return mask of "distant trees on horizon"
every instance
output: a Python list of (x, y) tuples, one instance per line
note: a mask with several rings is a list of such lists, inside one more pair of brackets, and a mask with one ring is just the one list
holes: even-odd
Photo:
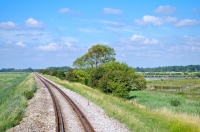
[[(136, 72), (200, 72), (200, 65), (188, 65), (186, 66), (167, 66), (159, 67), (149, 68), (137, 67), (135, 68)], [(0, 72), (28, 72), (30, 71), (31, 73), (31, 68), (23, 69), (7, 68), (2, 68), (1, 70), (0, 68)], [(67, 71), (71, 68), (68, 66), (64, 66), (60, 67), (50, 67), (44, 68), (47, 70), (60, 70)], [(41, 70), (43, 69), (34, 69), (32, 70), (37, 71)]]
[(162, 67), (148, 68), (137, 67), (135, 68), (136, 72), (200, 72), (200, 65), (189, 65), (187, 66), (166, 66)]

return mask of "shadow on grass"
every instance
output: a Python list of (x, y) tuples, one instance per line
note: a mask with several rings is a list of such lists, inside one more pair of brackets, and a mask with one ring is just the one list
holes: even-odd
[(137, 96), (135, 95), (131, 95), (126, 99), (130, 99), (129, 100), (137, 98)]

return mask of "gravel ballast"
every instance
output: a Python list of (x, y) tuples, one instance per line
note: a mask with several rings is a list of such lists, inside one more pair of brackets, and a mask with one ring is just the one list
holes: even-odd
[(59, 85), (48, 79), (46, 79), (53, 83), (57, 86), (69, 96), (78, 106), (83, 112), (86, 116), (87, 117), (91, 124), (94, 128), (96, 132), (127, 132), (131, 131), (129, 130), (122, 124), (118, 121), (112, 118), (108, 117), (106, 113), (105, 113), (103, 109), (102, 109), (98, 106), (92, 102), (91, 102), (85, 98), (78, 94), (70, 90), (63, 87), (64, 86)]
[(28, 106), (26, 109), (25, 116), (21, 122), (20, 123), (20, 124), (8, 130), (8, 132), (31, 132), (36, 131), (49, 132), (55, 132), (55, 116), (54, 112), (53, 103), (50, 95), (47, 88), (44, 86), (38, 78), (34, 76), (37, 83), (37, 92), (35, 93), (33, 98), (28, 101)]
[[(37, 77), (35, 77), (39, 88), (38, 89), (34, 96), (28, 103), (28, 107), (27, 107), (25, 116), (18, 126), (12, 128), (7, 132), (17, 132), (22, 131), (20, 132), (29, 131), (37, 131), (54, 132), (55, 130), (55, 119), (53, 106), (52, 102), (51, 97), (47, 89), (41, 84), (40, 79), (39, 81)], [(107, 116), (103, 109), (88, 100), (80, 95), (57, 84), (52, 81), (48, 79), (47, 79), (56, 85), (68, 95), (78, 106), (86, 116), (90, 122), (96, 132), (127, 132), (131, 131), (129, 130), (122, 124), (118, 121), (114, 119)], [(74, 131), (74, 132), (78, 129), (76, 129), (71, 128), (70, 131)], [(69, 121), (68, 119), (64, 119), (64, 120)], [(71, 123), (67, 123), (68, 125)]]

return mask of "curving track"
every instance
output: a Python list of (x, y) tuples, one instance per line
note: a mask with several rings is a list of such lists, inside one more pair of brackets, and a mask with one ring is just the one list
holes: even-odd
[[(63, 116), (61, 108), (63, 106), (59, 104), (57, 99), (56, 96), (53, 91), (56, 89), (69, 103), (72, 108), (77, 115), (81, 123), (83, 128), (84, 128), (84, 131), (89, 132), (94, 132), (94, 129), (84, 114), (72, 100), (59, 88), (55, 85), (49, 81), (38, 74), (34, 74), (42, 81), (40, 82), (44, 83), (45, 87), (47, 87), (51, 95), (53, 101), (55, 114), (56, 118), (55, 117), (56, 123), (56, 132), (65, 132), (66, 128), (65, 129), (65, 124), (63, 120)], [(54, 89), (54, 90), (52, 89), (53, 87)]]

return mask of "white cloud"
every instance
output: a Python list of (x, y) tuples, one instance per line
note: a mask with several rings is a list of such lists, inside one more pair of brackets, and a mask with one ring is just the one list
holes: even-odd
[(145, 38), (146, 39), (142, 42), (145, 44), (158, 44), (158, 40), (157, 39), (153, 39)]
[(24, 30), (19, 27), (15, 28), (18, 30), (10, 30), (12, 31), (5, 30), (0, 30), (0, 36), (4, 41), (8, 40), (12, 40), (14, 44), (19, 41), (23, 41), (25, 44), (28, 43), (33, 43), (33, 39), (38, 40), (39, 43), (42, 43), (51, 42), (52, 36), (50, 35), (54, 33), (52, 33), (44, 30), (40, 30), (24, 29)]
[(111, 31), (116, 34), (120, 34), (122, 32), (134, 32), (133, 26), (132, 25), (128, 25), (122, 22), (112, 21), (104, 20), (100, 20), (97, 22), (99, 22), (104, 25), (105, 25), (105, 28)]
[(167, 5), (165, 6), (160, 6), (153, 12), (160, 14), (169, 14), (174, 13), (177, 9), (174, 7)]
[(135, 34), (131, 37), (131, 41), (141, 41), (145, 39), (147, 37), (140, 35)]
[(122, 10), (118, 9), (108, 8), (104, 8), (103, 11), (103, 13), (108, 14), (121, 14), (122, 12)]
[(57, 51), (58, 49), (58, 45), (55, 43), (50, 43), (50, 44), (42, 46), (39, 46), (34, 49), (45, 51)]
[(160, 42), (158, 40), (153, 38), (154, 39), (151, 39), (141, 35), (134, 34), (131, 38), (122, 38), (120, 39), (121, 43), (124, 43), (129, 44), (135, 42), (133, 43), (140, 44), (157, 44)]
[(17, 36), (43, 36), (45, 34), (41, 33), (37, 33), (35, 34), (28, 32), (26, 33), (18, 33), (14, 35)]
[(68, 47), (64, 47), (62, 48), (67, 48), (67, 49), (72, 51), (76, 51), (80, 50), (80, 47), (78, 47), (73, 44), (69, 42), (67, 42), (64, 44)]
[(100, 20), (100, 23), (107, 25), (110, 27), (116, 28), (120, 28), (125, 26), (125, 24), (120, 22), (111, 21), (105, 20)]
[(197, 25), (200, 24), (200, 22), (196, 20), (192, 19), (184, 19), (175, 24), (176, 27), (189, 26)]
[(44, 24), (42, 22), (38, 22), (38, 21), (32, 18), (30, 18), (26, 20), (25, 23), (27, 27), (34, 28), (44, 28)]
[(69, 47), (71, 47), (73, 45), (69, 42), (64, 43)]
[(144, 36), (135, 34), (131, 37), (131, 41), (140, 43), (145, 44), (158, 44), (158, 40), (156, 39), (150, 39)]
[(6, 22), (4, 22), (0, 23), (0, 29), (7, 30), (17, 29), (16, 28), (16, 24), (14, 22), (10, 21)]
[(25, 44), (21, 41), (20, 41), (15, 44), (20, 47), (25, 47)]
[(158, 26), (163, 24), (166, 23), (170, 23), (178, 21), (177, 20), (177, 18), (175, 17), (157, 17), (148, 15), (144, 15), (142, 19), (137, 19), (136, 18), (135, 23), (140, 26), (144, 26), (148, 24), (149, 23), (155, 25), (153, 26)]
[(196, 38), (198, 37), (187, 36), (183, 36), (184, 42), (185, 40), (187, 44), (192, 45), (200, 46), (200, 39)]
[(68, 8), (63, 8), (59, 10), (59, 13), (70, 13), (72, 11)]

